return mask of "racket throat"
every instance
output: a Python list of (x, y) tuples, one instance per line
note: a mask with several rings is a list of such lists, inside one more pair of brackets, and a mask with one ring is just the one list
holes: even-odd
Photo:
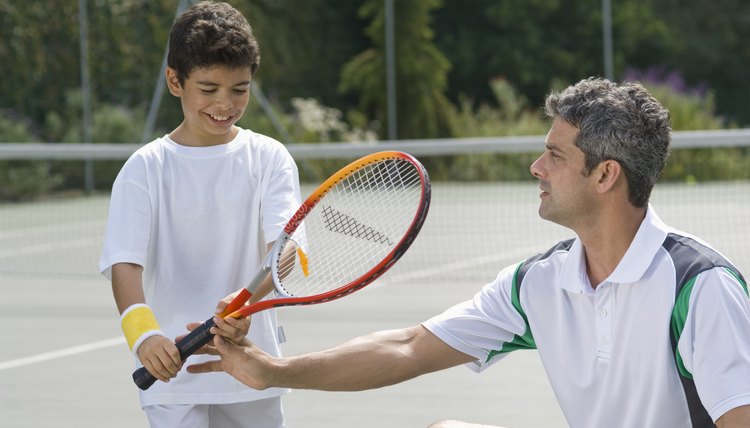
[(226, 318), (226, 317), (242, 307), (252, 296), (252, 293), (246, 288), (240, 291), (240, 292), (227, 306), (218, 316), (222, 318)]

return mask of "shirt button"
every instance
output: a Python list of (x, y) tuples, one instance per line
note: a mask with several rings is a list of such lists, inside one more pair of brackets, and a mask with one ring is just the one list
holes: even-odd
[(608, 313), (606, 310), (601, 310), (600, 314), (602, 318), (603, 318), (607, 317)]
[(608, 339), (606, 338), (602, 338), (601, 340), (601, 344), (606, 345), (609, 343)]

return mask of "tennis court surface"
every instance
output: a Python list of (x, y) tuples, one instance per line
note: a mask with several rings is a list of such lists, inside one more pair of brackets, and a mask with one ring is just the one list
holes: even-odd
[[(130, 375), (134, 365), (121, 333), (109, 283), (96, 273), (107, 209), (107, 196), (72, 197), (29, 203), (0, 205), (0, 336), (5, 339), (0, 354), (0, 427), (128, 427), (147, 426)], [(472, 295), (503, 267), (548, 247), (571, 233), (537, 218), (538, 191), (534, 183), (455, 184), (433, 183), (433, 205), (422, 232), (403, 260), (378, 281), (350, 297), (323, 305), (280, 309), (279, 316), (288, 340), (282, 349), (288, 354), (321, 349), (371, 331), (408, 326), (419, 322)], [(423, 427), (438, 419), (452, 418), (517, 427), (554, 427), (566, 425), (534, 351), (518, 351), (480, 375), (460, 367), (378, 390), (358, 393), (328, 393), (296, 390), (284, 399), (288, 427)], [(704, 238), (729, 257), (747, 276), (750, 271), (750, 248), (745, 244), (750, 233), (750, 182), (694, 184), (659, 184), (651, 201), (665, 222)]]

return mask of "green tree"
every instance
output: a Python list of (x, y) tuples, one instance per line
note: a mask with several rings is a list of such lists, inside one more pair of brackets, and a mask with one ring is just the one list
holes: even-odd
[[(398, 123), (398, 138), (448, 137), (452, 135), (452, 105), (444, 94), (447, 87), (447, 74), (451, 66), (448, 60), (433, 44), (434, 34), (430, 27), (431, 18), (430, 13), (443, 3), (439, 0), (394, 1), (394, 26)], [(359, 97), (359, 109), (386, 126), (387, 102), (385, 56), (385, 13), (383, 0), (366, 0), (359, 11), (360, 16), (372, 20), (365, 32), (373, 46), (354, 57), (344, 66), (341, 76), (340, 91), (357, 93)]]
[[(0, 0), (0, 71), (4, 77), (0, 81), (0, 108), (9, 109), (31, 119), (35, 127), (42, 131), (39, 136), (45, 140), (55, 140), (62, 134), (56, 124), (45, 124), (50, 112), (61, 112), (66, 108), (68, 93), (81, 87), (78, 1), (51, 2), (36, 0), (21, 2), (14, 0)], [(167, 35), (176, 10), (176, 0), (88, 0), (88, 4), (91, 87), (94, 101), (130, 106), (148, 106), (166, 45)], [(80, 111), (66, 112), (64, 116), (80, 115)], [(47, 135), (47, 130), (54, 130), (55, 134)]]
[(61, 2), (52, 7), (47, 3), (34, 1), (24, 2), (8, 0), (1, 0), (0, 5), (0, 54), (0, 73), (3, 77), (0, 81), (0, 108), (8, 109), (31, 119), (36, 125), (42, 122), (49, 106), (61, 106), (64, 102), (64, 88), (80, 86), (78, 59), (77, 4), (71, 1)]
[(261, 64), (255, 78), (270, 99), (289, 111), (291, 98), (317, 98), (322, 104), (344, 109), (348, 99), (337, 92), (340, 70), (347, 60), (367, 47), (367, 40), (362, 32), (363, 22), (356, 16), (362, 0), (276, 0), (270, 1), (238, 0), (231, 3), (247, 16), (261, 47)]
[(750, 75), (747, 71), (747, 65), (750, 61), (750, 9), (746, 0), (650, 0), (645, 2), (666, 25), (670, 32), (671, 45), (663, 64), (671, 69), (679, 70), (689, 85), (705, 85), (715, 93), (717, 111), (739, 123), (750, 125)]
[[(490, 82), (499, 77), (506, 79), (535, 106), (539, 106), (553, 82), (561, 82), (566, 85), (586, 77), (603, 75), (602, 13), (600, 0), (508, 0), (499, 2), (494, 0), (473, 0), (469, 8), (465, 2), (449, 2), (435, 14), (436, 44), (453, 65), (448, 95), (456, 101), (462, 93), (477, 102), (495, 102)], [(642, 68), (660, 62), (665, 52), (667, 35), (665, 25), (639, 0), (613, 1), (613, 30), (615, 77), (619, 78), (624, 69), (633, 66)]]
[[(395, 0), (399, 137), (406, 138), (455, 135), (454, 111), (483, 111), (482, 106), (499, 107), (491, 82), (501, 78), (511, 86), (536, 109), (552, 85), (566, 85), (589, 75), (602, 75), (601, 1), (597, 0), (473, 0), (469, 2), (430, 0)], [(280, 114), (294, 114), (293, 98), (312, 99), (343, 112), (343, 117), (358, 128), (378, 127), (382, 135), (385, 125), (384, 0), (235, 0), (231, 2), (247, 16), (260, 41), (263, 59), (256, 79)], [(645, 69), (659, 66), (679, 72), (690, 86), (701, 86), (715, 95), (716, 113), (743, 127), (750, 123), (750, 74), (745, 70), (750, 57), (750, 11), (745, 0), (647, 0), (621, 0), (612, 3), (615, 77), (620, 80), (628, 68)], [(70, 94), (80, 90), (78, 1), (50, 2), (46, 0), (0, 0), (0, 108), (31, 121), (28, 127), (40, 141), (62, 141), (82, 113), (70, 108)], [(142, 112), (148, 107), (157, 79), (178, 0), (88, 0), (90, 63), (94, 112), (107, 104)], [(180, 102), (165, 92), (157, 123), (157, 135), (177, 125), (181, 119)], [(265, 119), (254, 117), (254, 124)]]

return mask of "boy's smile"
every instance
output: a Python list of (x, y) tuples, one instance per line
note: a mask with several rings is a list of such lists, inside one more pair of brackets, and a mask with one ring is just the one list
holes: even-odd
[(237, 135), (237, 129), (234, 125), (242, 116), (249, 102), (251, 74), (250, 68), (229, 68), (222, 65), (206, 68), (197, 68), (190, 73), (181, 86), (174, 70), (167, 68), (167, 82), (171, 93), (181, 99), (184, 121), (170, 136), (177, 143), (190, 146), (209, 146), (228, 143)]

